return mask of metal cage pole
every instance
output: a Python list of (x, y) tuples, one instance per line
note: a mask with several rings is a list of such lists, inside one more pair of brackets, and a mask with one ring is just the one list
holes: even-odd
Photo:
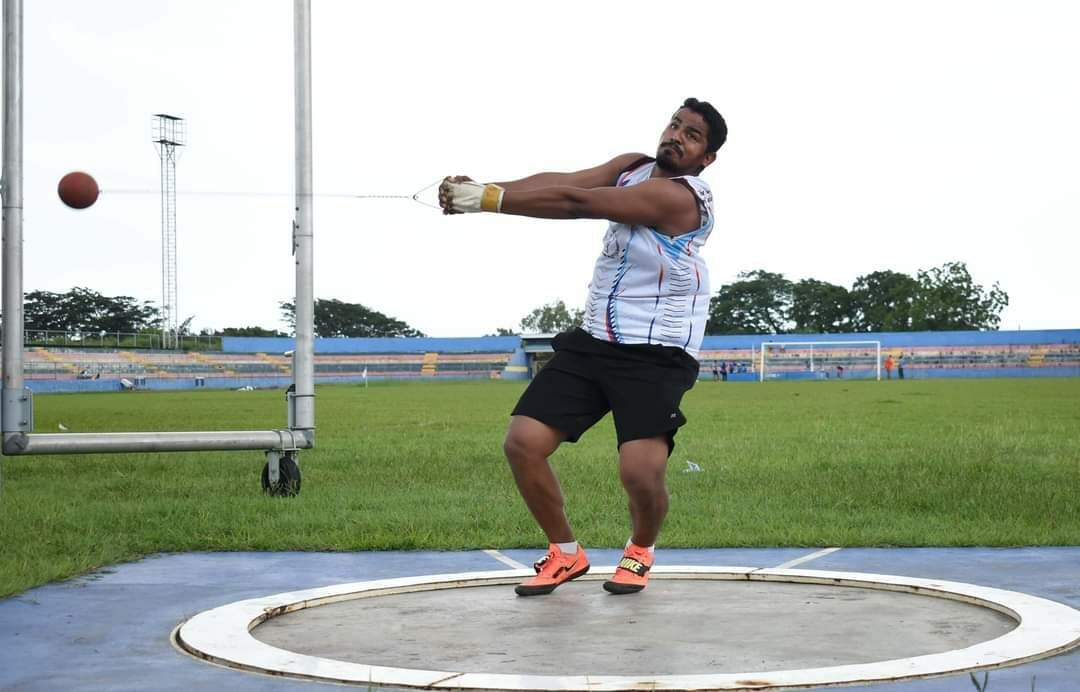
[(2, 347), (3, 386), (2, 395), (2, 431), (5, 439), (11, 434), (23, 434), (32, 430), (32, 406), (30, 394), (24, 387), (23, 364), (23, 246), (22, 223), (23, 191), (23, 102), (22, 97), (23, 55), (22, 46), (23, 12), (22, 0), (3, 0), (3, 34), (3, 160), (0, 187), (2, 191), (2, 263), (3, 269), (2, 312), (3, 324)]
[(290, 422), (290, 428), (308, 431), (314, 429), (314, 309), (313, 270), (313, 218), (312, 123), (310, 0), (294, 0), (294, 83), (296, 167), (295, 174), (295, 217), (293, 232), (293, 249), (296, 265), (295, 310), (295, 346), (293, 360), (294, 386)]

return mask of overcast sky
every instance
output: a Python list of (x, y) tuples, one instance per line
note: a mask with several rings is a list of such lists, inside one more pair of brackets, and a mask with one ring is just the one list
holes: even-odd
[[(633, 150), (652, 154), (669, 115), (688, 95), (713, 102), (729, 123), (730, 138), (704, 176), (714, 190), (718, 222), (704, 251), (715, 291), (742, 271), (759, 269), (850, 286), (857, 276), (879, 270), (916, 271), (961, 260), (984, 287), (997, 282), (1011, 295), (1002, 328), (1080, 328), (1076, 278), (1080, 227), (1080, 3), (960, 1), (850, 2), (386, 2), (313, 0), (314, 179), (316, 194), (411, 194), (449, 173), (505, 181), (544, 170), (577, 170)], [(25, 289), (63, 292), (75, 286), (157, 302), (161, 299), (159, 164), (151, 139), (151, 113), (167, 112), (186, 118), (188, 143), (178, 163), (179, 314), (196, 328), (256, 325), (282, 329), (278, 301), (293, 299), (294, 267), (290, 253), (293, 177), (292, 3), (287, 0), (28, 0), (25, 4)], [(604, 221), (543, 221), (484, 214), (450, 217), (410, 201), (321, 197), (314, 213), (316, 296), (366, 304), (434, 336), (475, 336), (516, 325), (532, 308), (559, 299), (581, 308), (605, 227)], [(94, 174), (105, 193), (88, 211), (69, 211), (55, 197), (58, 178), (72, 169)], [(195, 192), (258, 192), (254, 195), (199, 195)]]

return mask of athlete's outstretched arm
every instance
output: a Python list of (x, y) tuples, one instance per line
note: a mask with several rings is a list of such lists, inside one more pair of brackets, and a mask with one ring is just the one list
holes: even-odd
[(675, 236), (699, 228), (701, 221), (696, 194), (684, 182), (658, 177), (628, 187), (600, 187), (589, 189), (566, 186), (555, 186), (536, 189), (507, 190), (498, 185), (446, 179), (440, 189), (440, 202), (447, 213), (498, 212), (539, 218), (562, 219), (602, 218), (621, 223), (648, 226), (668, 235)]
[(533, 175), (515, 181), (495, 183), (506, 190), (533, 190), (555, 186), (566, 186), (589, 189), (600, 187), (613, 186), (621, 173), (634, 163), (647, 157), (640, 153), (628, 153), (616, 157), (609, 161), (596, 167), (568, 173), (546, 172)]
[[(649, 158), (639, 153), (627, 153), (616, 157), (600, 166), (569, 173), (546, 172), (533, 175), (515, 181), (495, 183), (502, 190), (532, 190), (555, 186), (567, 186), (588, 189), (615, 185), (620, 174), (638, 161)], [(458, 175), (446, 177), (439, 191), (439, 201), (445, 214), (457, 214), (462, 212), (452, 207), (449, 203), (450, 196), (446, 183), (455, 184), (474, 181), (467, 176)]]
[(669, 179), (657, 178), (627, 187), (600, 187), (591, 189), (563, 186), (548, 187), (535, 190), (504, 190), (501, 202), (500, 213), (552, 219), (606, 219), (615, 222), (652, 227), (668, 235), (678, 235), (698, 228), (701, 222), (696, 195), (682, 183)]

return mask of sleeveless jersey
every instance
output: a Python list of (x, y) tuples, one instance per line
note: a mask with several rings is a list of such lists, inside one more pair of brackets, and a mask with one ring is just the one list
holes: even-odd
[[(701, 344), (708, 315), (710, 292), (708, 272), (700, 251), (710, 234), (714, 221), (712, 192), (706, 182), (695, 176), (681, 176), (672, 180), (685, 183), (697, 198), (701, 221), (699, 228), (675, 237), (668, 236), (651, 227), (611, 222), (604, 237), (602, 252), (595, 265), (593, 278), (589, 285), (584, 320), (584, 330), (597, 339), (624, 344), (653, 344), (680, 348), (696, 358)], [(649, 179), (656, 163), (649, 162), (622, 173), (617, 180), (616, 186), (634, 185)]]

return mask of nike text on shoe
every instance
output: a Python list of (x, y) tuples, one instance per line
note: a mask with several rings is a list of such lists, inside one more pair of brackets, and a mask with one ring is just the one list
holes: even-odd
[(590, 566), (585, 551), (579, 546), (576, 552), (572, 554), (563, 554), (556, 545), (552, 544), (547, 555), (534, 564), (536, 576), (516, 586), (515, 590), (518, 595), (523, 596), (541, 595), (550, 593), (561, 584), (583, 575), (588, 572)]
[(649, 572), (653, 563), (653, 554), (646, 548), (631, 544), (625, 550), (623, 556), (617, 565), (612, 579), (604, 582), (603, 588), (613, 594), (624, 594), (640, 592), (648, 584)]

